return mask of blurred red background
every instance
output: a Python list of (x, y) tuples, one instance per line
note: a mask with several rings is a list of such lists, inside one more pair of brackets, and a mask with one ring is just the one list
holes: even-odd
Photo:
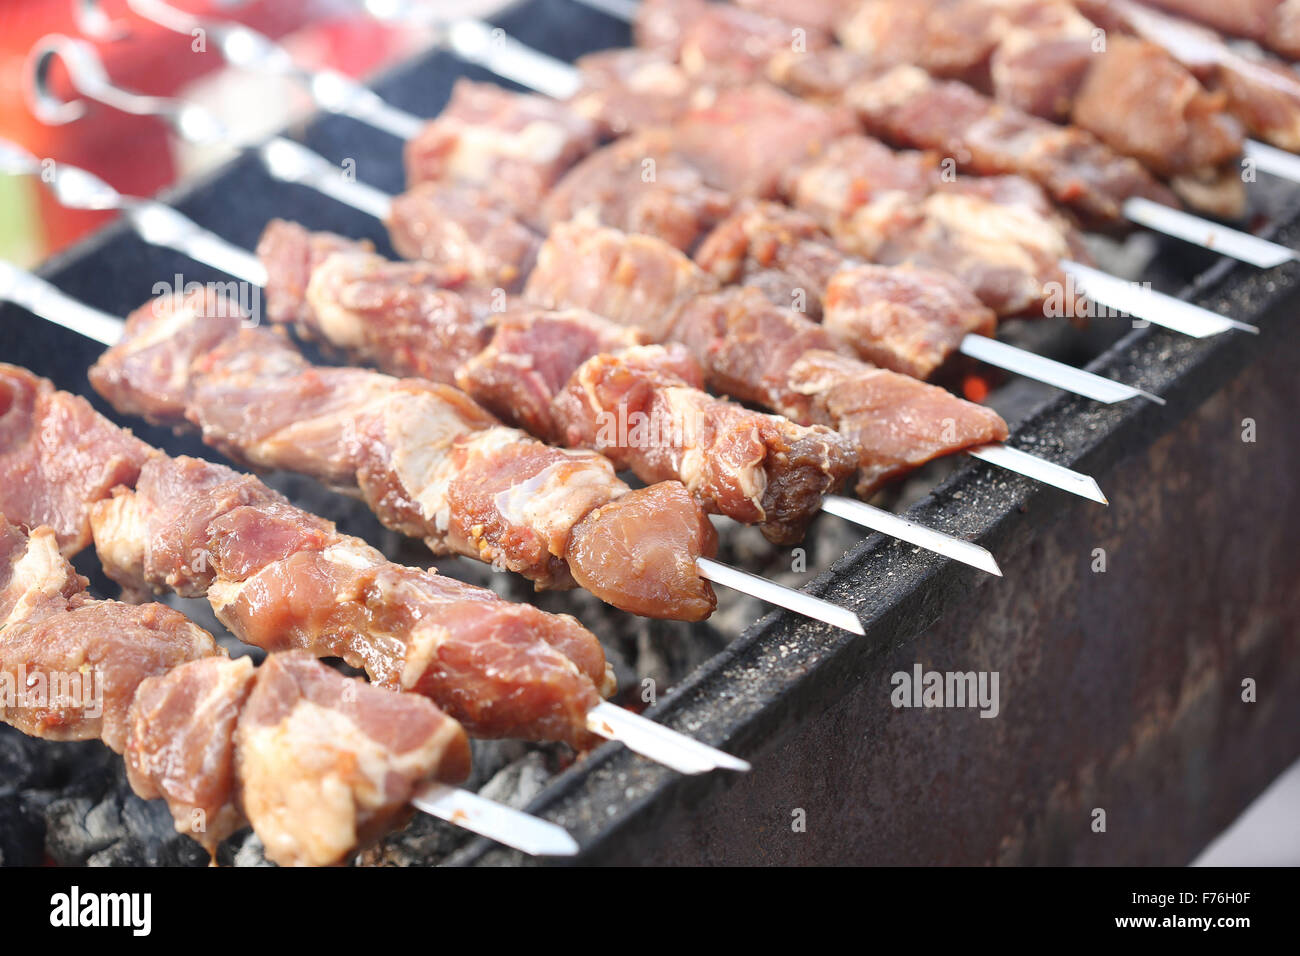
[[(49, 32), (80, 36), (74, 10), (76, 0), (3, 0), (0, 4), (0, 137), (16, 142), (38, 156), (89, 168), (125, 194), (150, 195), (178, 179), (178, 159), (171, 136), (159, 121), (94, 107), (83, 120), (57, 127), (43, 125), (30, 113), (23, 95), (23, 75), (29, 49)], [(363, 76), (406, 51), (411, 38), (356, 15), (350, 5), (340, 0), (250, 0), (244, 4), (218, 0), (174, 0), (171, 4), (194, 13), (237, 20), (291, 45), (296, 55), (316, 66), (329, 65), (355, 76)], [(94, 42), (113, 82), (132, 90), (159, 95), (178, 95), (204, 77), (225, 69), (217, 51), (193, 52), (190, 38), (161, 28), (131, 13), (123, 0), (106, 0), (104, 7), (111, 20), (130, 31), (123, 39)], [(0, 177), (0, 256), (33, 264), (103, 223), (111, 214), (72, 211), (61, 208), (39, 182), (29, 177)], [(58, 66), (51, 77), (59, 91), (66, 91), (66, 78)]]

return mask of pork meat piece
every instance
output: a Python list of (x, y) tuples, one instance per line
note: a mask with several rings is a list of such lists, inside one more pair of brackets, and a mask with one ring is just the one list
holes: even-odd
[(300, 651), (270, 656), (259, 669), (239, 715), (235, 736), (235, 768), (240, 787), (241, 804), (272, 860), (287, 865), (328, 865), (343, 862), (357, 848), (378, 837), (410, 814), (410, 800), (424, 782), (461, 783), (469, 774), (471, 752), (463, 729), (431, 703), (409, 695), (398, 695), (340, 675)]
[(507, 204), (494, 196), (491, 189), (457, 183), (434, 182), (418, 184), (393, 199), (386, 225), (394, 248), (402, 257), (427, 263), (437, 284), (453, 290), (466, 286), (488, 289), (500, 288), (512, 293), (519, 290), (533, 263), (541, 238), (515, 215)]
[(496, 322), (490, 345), (458, 370), (456, 384), (484, 407), (502, 419), (546, 441), (559, 441), (562, 433), (552, 414), (552, 402), (579, 366), (591, 356), (647, 343), (647, 337), (641, 331), (623, 326), (581, 309), (549, 311), (523, 306), (502, 314)]
[(823, 311), (823, 295), (830, 278), (852, 260), (846, 257), (812, 217), (783, 205), (766, 201), (747, 205), (722, 222), (701, 244), (694, 257), (697, 264), (725, 285), (744, 284), (758, 289), (774, 304), (804, 312), (814, 319), (820, 319)]
[(0, 363), (0, 513), (30, 528), (45, 525), (55, 530), (62, 553), (70, 557), (90, 544), (89, 510), (93, 503), (108, 496), (116, 485), (131, 485), (153, 449), (97, 414), (85, 399), (55, 390), (50, 383), (19, 367)]
[(681, 252), (656, 237), (628, 234), (610, 227), (601, 227), (588, 216), (555, 226), (543, 244), (536, 267), (527, 284), (524, 295), (532, 303), (546, 309), (580, 308), (642, 331), (654, 342), (662, 341), (669, 333), (676, 310), (695, 295), (715, 288), (717, 283)]
[(660, 129), (633, 134), (596, 151), (567, 172), (543, 205), (543, 217), (548, 228), (589, 212), (601, 223), (629, 232), (650, 234), (683, 251), (690, 251), (702, 236), (733, 208), (730, 196), (705, 184), (699, 171), (675, 152), (671, 131)]
[(852, 441), (859, 454), (856, 493), (866, 498), (892, 479), (905, 474), (932, 459), (986, 443), (1005, 440), (1008, 434), (1006, 423), (994, 411), (963, 400), (938, 387), (831, 352), (813, 351), (806, 353), (791, 370), (791, 385), (803, 389), (816, 404), (819, 419), (830, 424)]
[(841, 270), (830, 280), (826, 292), (826, 309), (823, 322), (827, 329), (853, 345), (860, 357), (872, 364), (920, 379), (926, 379), (958, 350), (967, 334), (993, 335), (997, 316), (963, 284), (946, 273), (904, 266), (892, 267), (861, 265)]
[(689, 376), (696, 374), (694, 364), (681, 347), (646, 346), (590, 359), (578, 371), (557, 402), (557, 416), (567, 424), (569, 442), (601, 450), (621, 468), (627, 468), (648, 482), (678, 479), (711, 511), (757, 525), (773, 542), (789, 544), (800, 540), (808, 522), (819, 510), (822, 496), (835, 491), (853, 468), (853, 455), (845, 442), (826, 428), (808, 428), (707, 395)]
[(404, 148), (408, 188), (426, 182), (457, 182), (485, 188), (525, 221), (536, 224), (539, 204), (569, 166), (596, 147), (598, 135), (597, 126), (568, 107), (539, 95), (516, 93), (495, 85), (459, 79), (445, 108)]
[(707, 184), (742, 198), (777, 198), (786, 171), (821, 154), (836, 138), (859, 131), (857, 121), (849, 109), (801, 101), (767, 84), (721, 89), (710, 103), (689, 109), (673, 127), (677, 150), (700, 170)]
[(100, 738), (114, 751), (121, 753), (127, 741), (129, 708), (141, 682), (185, 662), (220, 653), (212, 637), (178, 612), (158, 604), (139, 606), (89, 599), (84, 590), (86, 584), (59, 553), (54, 530), (42, 525), (26, 536), (0, 518), (0, 560), (5, 561), (5, 603), (9, 605), (0, 636), (0, 672), (16, 696), (8, 707), (8, 694), (0, 695), (0, 719), (30, 735), (53, 740), (84, 740)]
[(366, 241), (356, 241), (328, 232), (312, 232), (299, 224), (279, 219), (271, 219), (259, 240), (256, 253), (266, 270), (268, 279), (264, 294), (263, 310), (268, 320), (277, 324), (309, 327), (311, 318), (310, 307), (306, 300), (307, 287), (316, 266), (334, 252), (372, 252), (374, 246)]
[(133, 701), (125, 753), (128, 778), (134, 791), (144, 799), (163, 798), (167, 803), (177, 831), (190, 836), (214, 856), (219, 844), (248, 823), (240, 806), (242, 796), (235, 773), (235, 733), (238, 720), (257, 675), (250, 657), (232, 660), (220, 654), (188, 662), (142, 682)]

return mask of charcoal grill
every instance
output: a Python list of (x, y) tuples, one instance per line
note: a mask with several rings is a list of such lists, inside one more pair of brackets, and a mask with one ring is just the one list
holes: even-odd
[[(609, 744), (570, 766), (555, 749), (486, 743), (475, 752), (491, 787), (568, 828), (584, 848), (575, 863), (1186, 863), (1300, 752), (1300, 456), (1293, 416), (1300, 405), (1300, 265), (1261, 273), (1168, 240), (1137, 260), (1140, 243), (1107, 249), (1105, 262), (1262, 330), (1201, 340), (1105, 318), (1085, 331), (1048, 323), (1016, 330), (1033, 348), (1161, 394), (1169, 403), (1104, 406), (1018, 382), (997, 389), (991, 399), (1014, 427), (1011, 444), (1095, 475), (1111, 499), (1106, 509), (972, 461), (930, 471), (893, 495), (920, 522), (968, 537), (995, 552), (1006, 576), (1000, 581), (879, 535), (862, 536), (827, 517), (813, 525), (805, 574), (789, 571), (793, 557), (740, 528), (723, 535), (729, 558), (855, 609), (868, 631), (859, 638), (782, 612), (754, 620), (758, 605), (734, 597), (709, 624), (691, 626), (629, 618), (574, 593), (533, 597), (516, 582), (460, 561), (436, 562), (443, 570), (580, 617), (609, 643), (629, 703), (643, 698), (641, 676), (654, 676), (659, 691), (652, 717), (752, 760), (754, 773), (685, 778)], [(0, 728), (0, 854), (5, 862), (204, 863), (204, 855), (125, 788), (120, 768), (99, 745), (46, 744)], [(271, 215), (389, 245), (377, 222), (312, 192), (275, 181), (247, 154), (165, 198), (199, 223), (250, 249)], [(118, 222), (45, 265), (41, 274), (75, 297), (120, 315), (147, 299), (155, 280), (225, 278), (177, 254), (145, 244)], [(0, 357), (45, 375), (172, 454), (216, 455), (192, 439), (122, 419), (94, 395), (85, 377), (100, 348), (86, 339), (8, 307), (0, 310)], [(630, 42), (626, 25), (567, 0), (531, 0), (496, 20), (511, 36), (562, 59)], [(890, 703), (890, 675), (921, 663), (926, 669), (999, 672), (1002, 713), (989, 721), (968, 710), (896, 710)], [(424, 818), (361, 856), (369, 863), (494, 865), (538, 862)], [(354, 159), (361, 179), (392, 192), (403, 186), (399, 141), (344, 118), (324, 116), (293, 132), (332, 160)], [(419, 115), (436, 115), (457, 77), (494, 78), (444, 52), (432, 52), (387, 73), (376, 85), (386, 99)], [(380, 528), (364, 507), (287, 476), (273, 476), (277, 487), (408, 564), (423, 561), (419, 548)], [(1262, 181), (1251, 189), (1266, 234), (1300, 247), (1300, 190)], [(223, 862), (259, 862), (255, 840), (223, 848)], [(82, 568), (102, 595), (114, 593), (90, 555)], [(221, 631), (204, 605), (183, 604), (203, 625)], [(1259, 683), (1256, 703), (1240, 700), (1246, 678)], [(1257, 441), (1241, 441), (1245, 418), (1254, 419)], [(1097, 548), (1105, 550), (1107, 572), (1092, 571)], [(1106, 810), (1106, 832), (1093, 829), (1096, 809)]]

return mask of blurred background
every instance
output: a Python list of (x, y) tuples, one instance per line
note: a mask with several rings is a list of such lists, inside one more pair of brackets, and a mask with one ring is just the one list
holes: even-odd
[[(46, 34), (59, 33), (92, 39), (115, 83), (138, 92), (189, 98), (217, 112), (233, 130), (253, 134), (281, 129), (310, 112), (307, 97), (290, 82), (227, 68), (215, 50), (130, 14), (124, 0), (103, 0), (104, 19), (91, 18), (75, 0), (3, 0), (0, 4), (0, 136), (20, 144), (36, 155), (88, 168), (125, 194), (150, 195), (229, 156), (224, 150), (180, 145), (158, 120), (93, 107), (84, 119), (62, 126), (45, 126), (30, 113), (24, 90), (24, 64), (33, 45)], [(418, 30), (388, 28), (359, 13), (354, 0), (181, 0), (174, 5), (194, 13), (234, 18), (282, 42), (302, 61), (314, 67), (328, 66), (355, 77), (364, 77), (421, 49), (432, 37)], [(103, 223), (111, 214), (68, 210), (59, 206), (39, 182), (29, 177), (0, 177), (0, 257), (25, 265), (36, 264)], [(50, 77), (58, 91), (68, 89), (61, 65), (56, 65)], [(463, 14), (475, 3), (434, 3)]]

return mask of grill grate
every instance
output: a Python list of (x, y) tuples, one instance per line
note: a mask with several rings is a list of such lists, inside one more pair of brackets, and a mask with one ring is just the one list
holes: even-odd
[[(738, 753), (760, 755), (752, 780), (717, 774), (688, 780), (608, 745), (571, 767), (555, 748), (513, 743), (475, 743), (476, 779), (496, 799), (521, 802), (567, 826), (585, 847), (579, 861), (616, 860), (649, 841), (662, 821), (672, 821), (676, 858), (690, 858), (677, 809), (706, 808), (731, 788), (761, 802), (765, 787), (788, 781), (787, 773), (762, 761), (807, 722), (822, 721), (878, 672), (887, 651), (904, 647), (960, 609), (988, 604), (988, 589), (1017, 589), (1017, 579), (982, 580), (979, 574), (878, 535), (866, 537), (834, 517), (822, 517), (811, 528), (804, 572), (791, 571), (792, 552), (771, 547), (753, 528), (727, 527), (720, 558), (817, 593), (857, 611), (869, 631), (862, 639), (781, 612), (755, 621), (760, 605), (735, 594), (720, 595), (719, 613), (700, 626), (631, 618), (579, 592), (533, 595), (525, 582), (459, 558), (432, 562), (442, 570), (518, 599), (574, 614), (604, 639), (625, 693), (622, 703), (638, 702), (648, 677), (661, 697), (654, 715), (683, 732), (706, 735)], [(1260, 338), (1232, 334), (1201, 341), (1105, 319), (1082, 331), (1054, 322), (1012, 329), (1021, 345), (1165, 395), (1167, 408), (1136, 402), (1107, 407), (1016, 380), (995, 390), (990, 400), (1014, 428), (1011, 444), (1097, 475), (1113, 497), (1130, 492), (1104, 479), (1122, 460), (1144, 454), (1238, 372), (1293, 332), (1285, 326), (1300, 305), (1300, 269), (1293, 264), (1262, 275), (1174, 241), (1135, 236), (1123, 244), (1103, 239), (1095, 251), (1110, 271), (1144, 278), (1166, 292), (1195, 287), (1200, 304), (1263, 328)], [(43, 827), (46, 851), (59, 863), (204, 863), (202, 851), (172, 832), (165, 812), (130, 795), (120, 766), (97, 745), (50, 744), (0, 727), (0, 816), (0, 859), (30, 862)], [(984, 465), (939, 463), (891, 493), (890, 504), (925, 524), (975, 539), (1004, 560), (1033, 548), (1037, 537), (1095, 507)], [(382, 253), (394, 255), (379, 223), (315, 193), (271, 180), (254, 157), (244, 156), (165, 197), (193, 220), (250, 249), (271, 215), (375, 242)], [(200, 282), (227, 278), (173, 252), (146, 245), (117, 223), (46, 265), (43, 275), (78, 299), (122, 316), (149, 297), (154, 282), (180, 275)], [(181, 436), (119, 417), (90, 390), (85, 373), (99, 352), (95, 344), (7, 307), (0, 309), (0, 355), (93, 399), (98, 409), (170, 453), (219, 457), (191, 436)], [(532, 0), (498, 19), (498, 24), (522, 42), (564, 59), (629, 42), (627, 26), (568, 0)], [(360, 180), (397, 192), (403, 181), (399, 141), (346, 118), (324, 115), (297, 132), (313, 148), (335, 161), (354, 160)], [(515, 854), (424, 817), (364, 855), (366, 861), (428, 864), (524, 862)], [(276, 474), (269, 483), (405, 564), (430, 564), (421, 546), (384, 530), (364, 507), (298, 477)], [(389, 102), (419, 115), (435, 116), (457, 77), (494, 78), (436, 51), (388, 72), (376, 86)], [(1293, 247), (1300, 243), (1300, 189), (1263, 181), (1251, 190), (1264, 232)], [(763, 859), (757, 846), (700, 848), (698, 859)], [(222, 863), (261, 863), (255, 838), (223, 848)], [(172, 600), (204, 627), (223, 633), (205, 603)], [(100, 594), (115, 593), (89, 553), (79, 567)], [(827, 735), (830, 764), (854, 751), (843, 727), (843, 750)]]

